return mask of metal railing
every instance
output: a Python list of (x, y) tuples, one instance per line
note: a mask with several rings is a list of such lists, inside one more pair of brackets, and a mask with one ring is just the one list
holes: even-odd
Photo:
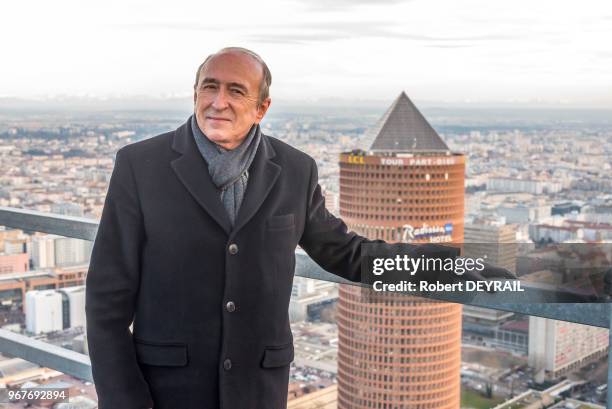
[[(553, 289), (524, 282), (525, 293), (520, 296), (520, 300), (529, 299), (530, 303), (518, 302), (518, 297), (510, 293), (498, 293), (492, 294), (483, 292), (468, 296), (454, 293), (432, 293), (428, 298), (451, 302), (565, 321), (610, 329), (609, 338), (612, 345), (612, 315), (611, 304), (603, 303), (553, 303), (560, 298)], [(39, 341), (5, 330), (0, 330), (0, 351), (65, 373), (81, 379), (91, 380), (91, 371), (89, 358), (85, 355)], [(93, 241), (98, 227), (98, 222), (90, 219), (52, 214), (29, 210), (4, 207), (0, 207), (0, 225), (32, 232), (42, 232), (67, 237)], [(298, 249), (296, 253), (296, 275), (305, 278), (355, 285), (361, 285), (346, 280), (327, 272), (320, 267), (304, 252)], [(612, 364), (609, 353), (608, 360), (608, 385), (612, 379)], [(608, 407), (612, 409), (612, 388), (608, 388)]]

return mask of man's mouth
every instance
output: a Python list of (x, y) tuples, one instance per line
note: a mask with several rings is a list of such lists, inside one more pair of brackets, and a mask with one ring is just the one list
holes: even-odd
[(208, 116), (206, 117), (208, 120), (219, 121), (232, 121), (228, 118), (212, 116)]

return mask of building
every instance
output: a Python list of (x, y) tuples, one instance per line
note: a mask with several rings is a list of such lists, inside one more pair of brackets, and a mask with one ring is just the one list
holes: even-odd
[(520, 224), (543, 221), (551, 216), (551, 205), (536, 203), (524, 205), (526, 204), (503, 205), (497, 208), (496, 211), (499, 215), (505, 217), (507, 223), (511, 224), (515, 223)]
[(536, 195), (540, 195), (546, 193), (559, 193), (563, 188), (561, 183), (547, 180), (541, 180), (523, 179), (504, 177), (493, 177), (488, 179), (486, 185), (488, 191), (494, 191), (510, 193), (519, 192), (530, 193)]
[(581, 210), (582, 215), (585, 221), (589, 221), (593, 223), (605, 223), (612, 224), (612, 198), (608, 198), (602, 200), (597, 203), (590, 204), (583, 207)]
[(494, 341), (496, 332), (499, 325), (509, 320), (514, 314), (510, 312), (466, 305), (463, 308), (462, 314), (463, 318), (463, 335), (465, 340), (472, 343), (488, 345), (492, 345)]
[(37, 334), (63, 330), (62, 295), (54, 290), (34, 290), (26, 292), (26, 330), (31, 333)]
[(13, 275), (10, 278), (5, 276), (0, 278), (0, 323), (4, 324), (18, 322), (23, 322), (22, 317), (25, 312), (26, 306), (26, 293), (32, 290), (37, 290), (54, 289), (82, 285), (84, 284), (88, 266), (86, 265), (72, 266), (45, 272), (29, 272)]
[(289, 400), (287, 405), (287, 409), (337, 409), (337, 385), (331, 385), (320, 390)]
[(570, 214), (573, 212), (580, 213), (581, 209), (581, 206), (575, 203), (569, 202), (562, 202), (564, 203), (559, 203), (552, 206), (551, 211), (552, 216), (557, 215), (564, 216), (562, 215)]
[(27, 253), (15, 254), (4, 254), (0, 253), (0, 274), (11, 273), (21, 273), (25, 272), (29, 270), (29, 257)]
[(487, 256), (485, 261), (493, 265), (505, 268), (510, 271), (516, 272), (517, 247), (516, 242), (516, 227), (512, 225), (499, 225), (488, 223), (485, 221), (476, 220), (472, 223), (466, 223), (464, 229), (464, 256), (474, 258)]
[(463, 307), (463, 340), (467, 343), (501, 349), (520, 354), (527, 355), (528, 351), (528, 321), (519, 317), (515, 317), (513, 313), (467, 305)]
[(604, 406), (590, 402), (582, 401), (563, 397), (563, 392), (567, 393), (574, 388), (580, 386), (581, 382), (572, 382), (565, 380), (543, 391), (538, 391), (530, 389), (516, 396), (510, 398), (506, 401), (494, 407), (493, 409), (515, 409), (519, 408), (528, 409), (537, 409), (541, 408), (558, 409), (605, 409)]
[(77, 239), (53, 235), (45, 235), (43, 236), (35, 236), (32, 241), (32, 262), (35, 269), (41, 269), (57, 267), (64, 267), (83, 264), (89, 262), (90, 257), (94, 242)]
[(547, 223), (535, 224), (529, 226), (529, 236), (534, 242), (545, 241), (549, 241), (559, 243), (574, 241), (594, 241), (612, 240), (612, 224), (606, 223), (594, 223), (585, 221), (566, 219), (561, 219), (557, 224)]
[(8, 229), (0, 225), (0, 253), (10, 254), (21, 253), (27, 252), (25, 245), (27, 242), (27, 236), (20, 230), (12, 229)]
[(40, 269), (53, 268), (55, 265), (55, 235), (37, 235), (32, 238), (32, 263), (34, 269)]
[[(19, 358), (8, 358), (0, 360), (0, 386), (5, 390), (9, 388), (13, 389), (34, 380), (43, 379), (48, 379), (60, 375), (61, 373), (52, 369), (46, 368)], [(4, 404), (2, 408), (7, 407)], [(14, 406), (9, 403), (9, 405)]]
[(21, 235), (17, 237), (5, 238), (3, 246), (0, 246), (0, 254), (3, 248), (5, 254), (17, 254), (28, 253), (28, 238), (25, 234), (21, 234)]
[(81, 264), (89, 262), (93, 246), (93, 242), (84, 240), (62, 237), (57, 237), (55, 240), (55, 265), (58, 267), (62, 267)]
[[(338, 363), (338, 409), (411, 407), (458, 408), (460, 401), (461, 305), (445, 303), (405, 295), (373, 293), (357, 286), (341, 285), (337, 311), (339, 338)], [(465, 156), (451, 151), (403, 91), (370, 133), (371, 145), (367, 151), (357, 150), (340, 154), (340, 215), (352, 230), (372, 239), (382, 239), (392, 242), (462, 242), (464, 225), (464, 188)]]
[(63, 329), (79, 327), (85, 327), (86, 323), (85, 312), (85, 286), (77, 286), (73, 287), (67, 287), (56, 290), (61, 294), (62, 299)]
[(529, 323), (528, 319), (524, 319), (520, 320), (514, 320), (503, 323), (497, 328), (496, 332), (495, 341), (492, 346), (508, 350), (525, 355), (529, 354), (528, 353), (529, 329)]
[(58, 203), (51, 204), (51, 213), (69, 216), (82, 217), (84, 213), (83, 208), (80, 204), (76, 203), (66, 202), (62, 202)]
[(338, 297), (338, 293), (337, 284), (318, 280), (314, 280), (296, 276), (293, 282), (292, 293), (289, 308), (289, 317), (291, 322), (295, 322), (309, 320), (316, 320), (333, 321), (333, 314)]
[(85, 314), (85, 285), (66, 287), (59, 289), (34, 290), (26, 292), (26, 327), (28, 331), (35, 334), (54, 331), (58, 331), (69, 328), (81, 327), (85, 327), (86, 323)]
[(608, 347), (608, 329), (537, 317), (529, 316), (529, 341), (528, 362), (530, 366), (534, 368), (536, 373), (543, 373), (545, 378), (552, 379), (558, 378), (582, 367), (593, 360), (599, 359), (606, 355)]

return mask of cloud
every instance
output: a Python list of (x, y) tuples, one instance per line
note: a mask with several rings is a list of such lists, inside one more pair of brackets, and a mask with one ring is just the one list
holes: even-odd
[(474, 44), (429, 44), (431, 45), (427, 45), (424, 47), (433, 48), (442, 48), (446, 49), (461, 48), (468, 48), (473, 47), (476, 45)]
[(362, 6), (386, 6), (410, 2), (414, 0), (335, 0), (331, 1), (325, 0), (297, 0), (296, 2), (301, 4), (312, 10), (337, 10), (341, 9), (345, 10), (349, 8), (354, 8)]
[(375, 38), (409, 40), (431, 43), (427, 46), (445, 48), (454, 48), (475, 46), (477, 42), (513, 40), (521, 37), (520, 34), (506, 35), (508, 34), (489, 33), (466, 36), (435, 36), (406, 32), (404, 24), (386, 21), (331, 21), (327, 22), (310, 22), (291, 24), (268, 24), (263, 29), (259, 26), (250, 30), (243, 25), (234, 27), (227, 25), (218, 25), (195, 23), (142, 23), (114, 25), (117, 27), (132, 30), (180, 30), (197, 31), (242, 30), (246, 38), (253, 41), (265, 43), (292, 44), (299, 44), (316, 43), (348, 39), (363, 38)]
[(601, 52), (597, 52), (596, 55), (601, 58), (606, 59), (612, 59), (612, 51), (603, 51)]
[(145, 23), (120, 23), (107, 25), (111, 28), (130, 30), (166, 30), (189, 31), (205, 31), (216, 30), (222, 27), (221, 25), (212, 25), (197, 23), (192, 23), (182, 22), (178, 23), (156, 22), (147, 22)]
[[(337, 23), (302, 24), (283, 27), (278, 26), (267, 32), (261, 32), (249, 36), (250, 40), (272, 43), (311, 43), (360, 38), (374, 38), (408, 40), (430, 43), (434, 45), (453, 47), (475, 46), (474, 42), (480, 42), (518, 39), (520, 35), (487, 34), (468, 36), (435, 36), (411, 33), (403, 31), (401, 25), (387, 22), (364, 22), (352, 23), (341, 22)], [(465, 42), (470, 44), (457, 44)]]

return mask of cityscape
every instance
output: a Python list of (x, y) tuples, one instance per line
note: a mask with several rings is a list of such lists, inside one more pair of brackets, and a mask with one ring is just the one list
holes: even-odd
[[(504, 244), (591, 244), (612, 242), (612, 122), (609, 111), (596, 110), (416, 105), (408, 93), (398, 90), (396, 99), (379, 105), (292, 106), (269, 112), (262, 124), (262, 131), (311, 155), (316, 160), (327, 209), (360, 235), (392, 241)], [(362, 301), (362, 288), (295, 276), (289, 310), (296, 355), (289, 372), (288, 409), (369, 408), (602, 408), (606, 406), (608, 329), (404, 295), (387, 295), (376, 304)], [(0, 206), (99, 220), (118, 148), (176, 128), (189, 118), (188, 109), (46, 111), (39, 109), (0, 110)], [(93, 242), (0, 226), (0, 328), (87, 355), (84, 284)], [(52, 408), (96, 408), (95, 386), (90, 383), (15, 357), (0, 355), (0, 389), (39, 386), (70, 389), (70, 403), (56, 403)], [(560, 251), (549, 253), (547, 266), (525, 273), (517, 254), (500, 251), (489, 260), (531, 282), (558, 283), (560, 279), (552, 266), (562, 263)], [(419, 236), (418, 228), (443, 226), (441, 234)], [(408, 241), (402, 229), (407, 224), (417, 228)], [(23, 403), (0, 403), (9, 409), (25, 407)], [(33, 402), (28, 408), (44, 407)]]

